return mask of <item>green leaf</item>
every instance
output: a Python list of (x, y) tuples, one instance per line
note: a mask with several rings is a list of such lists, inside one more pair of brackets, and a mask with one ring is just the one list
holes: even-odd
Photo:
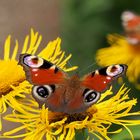
[(75, 140), (86, 140), (88, 137), (88, 130), (87, 129), (84, 129), (80, 130), (76, 130), (75, 136)]
[[(119, 140), (121, 137), (121, 140), (131, 140), (131, 136), (130, 135), (126, 129), (124, 129), (121, 133), (113, 135), (112, 140)], [(140, 138), (140, 126), (134, 126), (132, 127), (133, 126), (129, 127), (132, 132), (134, 136), (134, 138), (135, 140), (139, 140)]]

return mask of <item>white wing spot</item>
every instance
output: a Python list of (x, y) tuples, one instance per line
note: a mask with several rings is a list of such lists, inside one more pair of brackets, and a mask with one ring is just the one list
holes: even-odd
[(57, 67), (54, 65), (49, 68), (51, 69), (55, 69)]

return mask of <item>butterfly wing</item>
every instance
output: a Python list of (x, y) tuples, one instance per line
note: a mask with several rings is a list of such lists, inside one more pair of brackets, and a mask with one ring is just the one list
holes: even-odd
[(140, 16), (133, 13), (129, 11), (126, 11), (122, 13), (122, 22), (127, 38), (128, 42), (134, 45), (138, 44), (139, 42), (140, 44)]
[(125, 65), (110, 65), (112, 66), (108, 66), (98, 70), (96, 70), (93, 72), (87, 75), (83, 78), (82, 83), (83, 86), (88, 88), (91, 89), (92, 89), (98, 92), (102, 92), (108, 88), (108, 87), (112, 82), (113, 81), (117, 78), (121, 76), (126, 72), (127, 66)]
[[(137, 28), (139, 26), (140, 26), (140, 16), (135, 14), (135, 13), (128, 11), (126, 11), (122, 13), (122, 17), (120, 18), (122, 18), (123, 26), (124, 26), (126, 30), (131, 30)], [(140, 27), (138, 28), (140, 29)]]
[(61, 69), (57, 67), (53, 64), (39, 57), (28, 54), (21, 54), (19, 60), (19, 64), (23, 66), (26, 76), (27, 80), (32, 84), (34, 85), (32, 89), (32, 95), (38, 103), (40, 107), (41, 107), (44, 103), (46, 108), (47, 106), (50, 110), (55, 111), (57, 110), (58, 111), (62, 110), (63, 106), (61, 105), (63, 101), (62, 94), (63, 93), (65, 92), (65, 86), (64, 82), (67, 77), (66, 73), (61, 70)]
[(128, 66), (122, 65), (112, 65), (96, 71), (91, 73), (84, 77), (82, 81), (79, 80), (79, 77), (75, 76), (70, 78), (66, 80), (63, 79), (67, 78), (67, 76), (62, 70), (58, 68), (53, 64), (41, 58), (27, 54), (22, 54), (24, 55), (20, 55), (20, 59), (19, 62), (23, 67), (25, 71), (26, 75), (28, 81), (34, 85), (32, 91), (33, 96), (38, 103), (39, 103), (40, 107), (44, 104), (45, 104), (45, 106), (49, 108), (49, 110), (61, 112), (72, 113), (77, 113), (85, 111), (88, 107), (95, 103), (99, 99), (100, 95), (100, 92), (103, 92), (112, 82), (115, 79), (122, 75), (125, 71), (127, 67)]
[(62, 82), (66, 76), (66, 73), (61, 70), (60, 68), (56, 67), (57, 66), (53, 64), (42, 58), (39, 58), (39, 57), (28, 54), (21, 54), (19, 60), (19, 64), (23, 66), (26, 76), (27, 80), (32, 84), (35, 85), (57, 84)]

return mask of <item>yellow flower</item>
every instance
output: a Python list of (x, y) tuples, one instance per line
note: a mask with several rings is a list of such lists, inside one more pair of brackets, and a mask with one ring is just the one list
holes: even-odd
[[(132, 140), (134, 140), (133, 134), (132, 133), (128, 126), (135, 125), (140, 125), (140, 120), (135, 120), (131, 118), (135, 116), (140, 116), (140, 112), (131, 112), (132, 107), (137, 104), (137, 100), (135, 99), (130, 99), (128, 95), (129, 89), (125, 88), (127, 87), (122, 86), (119, 91), (115, 95), (112, 91), (112, 87), (104, 93), (96, 104), (90, 107), (87, 111), (83, 113), (70, 115), (62, 113), (59, 113), (48, 111), (48, 109), (43, 106), (42, 109), (39, 110), (36, 102), (32, 100), (28, 99), (24, 105), (24, 111), (13, 111), (13, 113), (6, 116), (5, 119), (9, 121), (17, 123), (18, 122), (22, 124), (21, 126), (15, 129), (8, 132), (5, 132), (2, 137), (13, 138), (18, 138), (23, 137), (23, 140), (40, 140), (44, 137), (48, 140), (71, 140), (75, 137), (76, 131), (76, 130), (80, 130), (87, 129), (89, 133), (101, 140), (110, 140), (109, 136), (108, 135), (112, 133), (120, 133), (123, 127), (129, 132)], [(113, 124), (115, 124), (121, 127), (121, 128), (111, 132), (109, 130)], [(19, 132), (25, 129), (24, 133), (22, 134), (17, 135), (18, 131)]]
[[(1, 120), (1, 114), (7, 111), (7, 105), (8, 105), (15, 109), (22, 109), (22, 104), (19, 103), (17, 99), (25, 98), (25, 94), (23, 93), (28, 93), (30, 94), (31, 85), (27, 82), (25, 78), (25, 74), (22, 67), (19, 65), (16, 59), (19, 47), (17, 39), (15, 42), (15, 45), (12, 52), (9, 50), (13, 47), (11, 47), (11, 36), (9, 35), (5, 42), (4, 49), (4, 58), (0, 60), (0, 69), (1, 67), (0, 74), (0, 131), (2, 127)], [(65, 52), (61, 51), (60, 42), (61, 44), (61, 40), (62, 39), (58, 38), (52, 42), (48, 42), (50, 43), (37, 55), (57, 65), (65, 71), (70, 71), (76, 69), (77, 67), (66, 68), (66, 64), (69, 59), (70, 59), (71, 55), (72, 54), (68, 55), (65, 59)], [(20, 53), (24, 53), (35, 54), (37, 50), (38, 49), (42, 39), (42, 36), (37, 33), (39, 32), (34, 32), (31, 28), (31, 33), (25, 37), (25, 39), (22, 50)]]
[(108, 39), (111, 47), (103, 48), (97, 51), (97, 55), (96, 57), (98, 65), (105, 66), (113, 64), (124, 64), (128, 65), (127, 76), (129, 81), (135, 84), (137, 88), (139, 88), (140, 90), (140, 66), (140, 45), (134, 46), (128, 43), (127, 39), (125, 37), (117, 35), (109, 35)]

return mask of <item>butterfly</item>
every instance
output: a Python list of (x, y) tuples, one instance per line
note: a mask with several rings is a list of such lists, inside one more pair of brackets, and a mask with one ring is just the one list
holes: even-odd
[(115, 79), (121, 76), (126, 72), (127, 66), (122, 64), (115, 65), (111, 65), (98, 70), (96, 70), (88, 74), (81, 78), (76, 74), (72, 76), (69, 76), (68, 74), (58, 67), (50, 62), (40, 57), (28, 54), (21, 54), (19, 59), (19, 63), (24, 69), (26, 76), (27, 80), (33, 85), (32, 91), (32, 95), (34, 98), (38, 103), (40, 107), (44, 104), (49, 110), (57, 112), (62, 112), (70, 114), (83, 112), (92, 105), (96, 103), (98, 101), (100, 97), (102, 92), (106, 90)]
[(129, 11), (126, 11), (122, 13), (122, 22), (127, 38), (128, 42), (133, 45), (136, 45), (140, 43), (140, 16), (135, 14), (134, 13)]

